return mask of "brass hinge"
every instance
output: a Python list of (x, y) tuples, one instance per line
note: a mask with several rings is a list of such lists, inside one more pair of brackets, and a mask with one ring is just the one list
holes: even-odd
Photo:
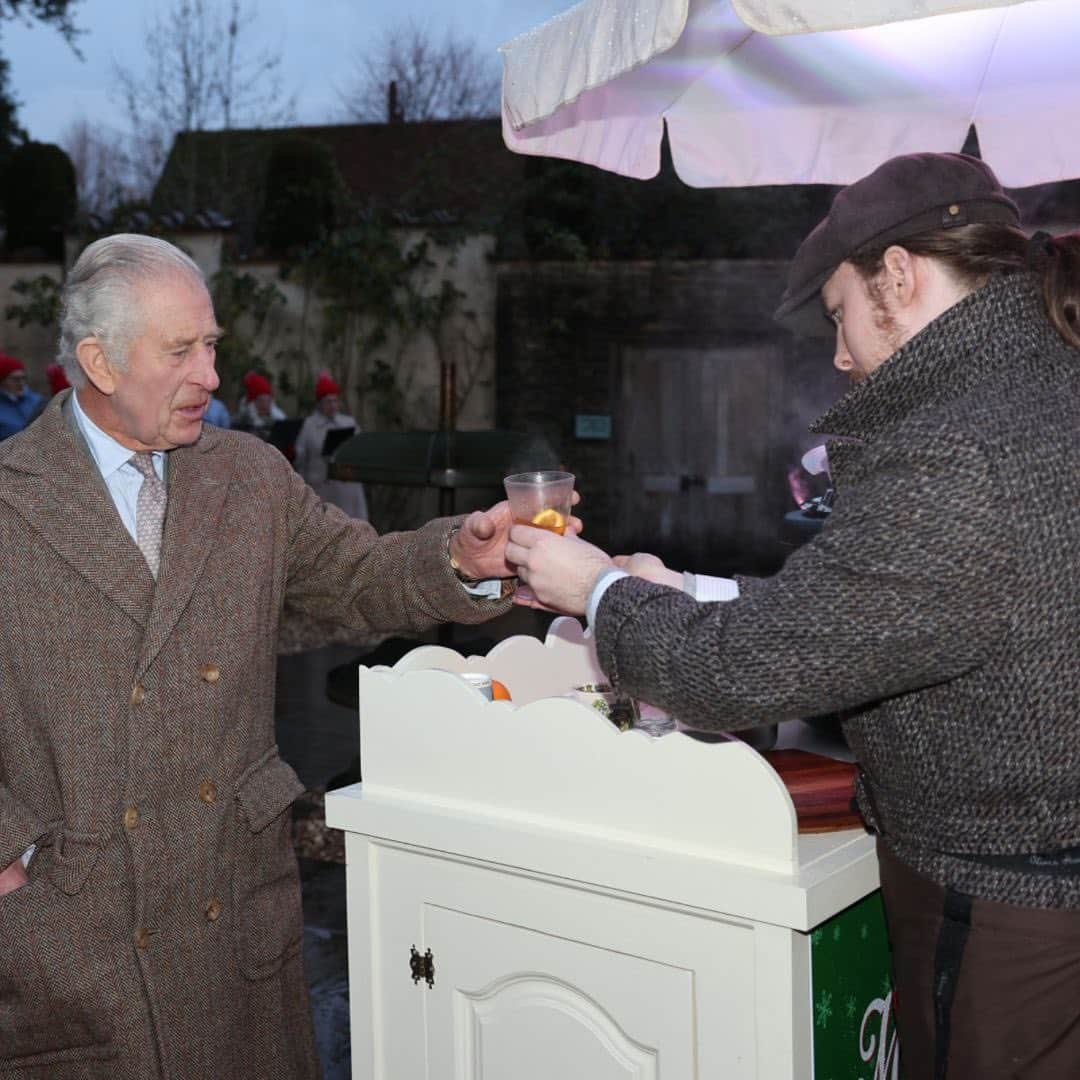
[(430, 988), (434, 988), (434, 959), (430, 947), (422, 956), (417, 950), (414, 944), (410, 950), (410, 969), (413, 983), (417, 985), (422, 977)]

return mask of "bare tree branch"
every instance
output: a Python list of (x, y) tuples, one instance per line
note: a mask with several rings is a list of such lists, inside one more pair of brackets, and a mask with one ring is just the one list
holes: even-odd
[(106, 217), (117, 205), (134, 198), (134, 185), (131, 177), (125, 138), (122, 134), (91, 124), (84, 116), (70, 122), (60, 139), (60, 144), (69, 155), (76, 171), (78, 204), (82, 211)]
[(295, 96), (284, 94), (281, 51), (267, 48), (252, 54), (246, 45), (257, 16), (254, 4), (243, 5), (242, 0), (173, 0), (172, 5), (148, 24), (144, 35), (142, 64), (135, 66), (115, 64), (116, 90), (130, 123), (133, 171), (142, 192), (148, 195), (159, 177), (176, 135), (181, 132), (285, 125), (295, 114)]
[[(378, 122), (396, 118), (408, 121), (489, 117), (499, 114), (500, 75), (496, 57), (484, 54), (475, 42), (448, 32), (441, 42), (436, 42), (425, 28), (409, 21), (390, 27), (360, 61), (353, 86), (341, 95), (348, 118), (357, 121)], [(395, 86), (398, 117), (388, 117), (388, 95), (391, 82)]]

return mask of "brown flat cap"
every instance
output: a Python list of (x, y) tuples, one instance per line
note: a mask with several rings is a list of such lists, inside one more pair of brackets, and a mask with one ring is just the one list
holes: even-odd
[(790, 270), (787, 288), (774, 318), (795, 333), (808, 336), (832, 336), (836, 330), (825, 317), (819, 301), (819, 290), (842, 262), (867, 244), (887, 245), (923, 233), (974, 223), (996, 223), (1019, 225), (1019, 212), (988, 166), (979, 159), (963, 154), (922, 153), (897, 156), (885, 162), (869, 175), (842, 189), (836, 196), (828, 214), (799, 246)]

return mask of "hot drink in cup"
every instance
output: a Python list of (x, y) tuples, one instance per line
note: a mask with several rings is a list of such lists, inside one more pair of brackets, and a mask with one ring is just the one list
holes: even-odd
[(574, 475), (566, 472), (542, 470), (511, 475), (505, 478), (504, 483), (513, 519), (517, 523), (547, 529), (560, 535), (564, 534), (571, 510), (571, 503), (575, 480)]

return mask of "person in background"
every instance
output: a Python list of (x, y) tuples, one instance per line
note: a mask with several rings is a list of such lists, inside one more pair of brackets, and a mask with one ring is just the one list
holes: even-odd
[(229, 411), (222, 401), (215, 396), (211, 395), (205, 412), (203, 416), (203, 421), (220, 428), (230, 429), (231, 423)]
[(50, 390), (50, 397), (54, 396), (62, 390), (71, 387), (62, 364), (54, 363), (48, 364), (45, 370), (46, 377)]
[(961, 154), (915, 154), (892, 159), (836, 196), (829, 214), (798, 248), (777, 319), (798, 332), (832, 335), (835, 364), (854, 386), (813, 428), (832, 435), (827, 457), (836, 500), (821, 530), (767, 579), (738, 578), (736, 599), (701, 604), (680, 589), (625, 574), (605, 553), (578, 538), (515, 526), (506, 556), (543, 605), (589, 617), (601, 666), (618, 691), (653, 703), (701, 727), (723, 730), (847, 710), (842, 730), (859, 766), (856, 797), (877, 849), (891, 949), (904, 1075), (924, 1080), (1065, 1080), (1080, 1073), (1080, 553), (1080, 234), (1025, 236), (1016, 207), (984, 162)]
[(0, 440), (5, 439), (24, 429), (35, 416), (44, 400), (42, 396), (27, 386), (25, 366), (22, 361), (4, 353), (0, 353)]
[(255, 433), (265, 438), (276, 421), (287, 419), (286, 415), (274, 402), (272, 385), (269, 378), (254, 371), (249, 371), (243, 378), (245, 397), (239, 408), (234, 421), (235, 426)]
[(63, 365), (56, 363), (52, 363), (46, 366), (45, 373), (50, 391), (49, 399), (41, 398), (35, 409), (30, 421), (36, 420), (39, 415), (43, 412), (49, 400), (61, 391), (70, 387)]
[(315, 385), (316, 406), (312, 414), (305, 418), (296, 440), (294, 466), (307, 483), (326, 501), (334, 504), (353, 517), (366, 519), (368, 515), (365, 493), (362, 483), (327, 478), (330, 456), (327, 452), (327, 434), (332, 431), (356, 432), (359, 428), (353, 417), (340, 411), (340, 387), (328, 372), (318, 374)]
[(252, 436), (203, 424), (204, 407), (217, 387), (216, 346), (221, 334), (201, 271), (185, 253), (158, 238), (123, 233), (98, 240), (83, 251), (64, 280), (59, 351), (75, 389), (56, 394), (36, 423), (0, 445), (0, 579), (5, 583), (0, 641), (0, 1073), (6, 1077), (208, 1080), (315, 1080), (319, 1073), (303, 964), (303, 915), (289, 808), (304, 786), (274, 745), (275, 648), (284, 612), (311, 613), (362, 635), (421, 632), (439, 622), (479, 623), (507, 611), (512, 587), (503, 549), (512, 518), (506, 504), (382, 537), (371, 527), (320, 501), (277, 450)]

